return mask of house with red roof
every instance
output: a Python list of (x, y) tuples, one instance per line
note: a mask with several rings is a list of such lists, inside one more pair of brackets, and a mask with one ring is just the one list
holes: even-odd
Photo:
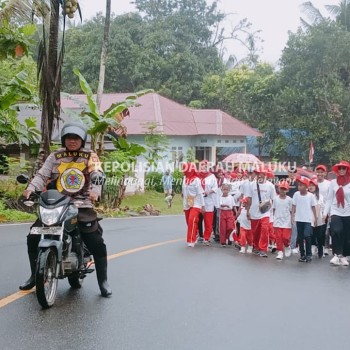
[[(193, 109), (178, 103), (156, 93), (149, 93), (137, 98), (138, 106), (129, 108), (129, 115), (121, 122), (127, 127), (127, 141), (145, 145), (145, 136), (150, 130), (146, 127), (150, 124), (157, 125), (156, 131), (166, 136), (169, 142), (169, 148), (162, 154), (163, 162), (163, 167), (177, 167), (180, 162), (187, 160), (186, 155), (190, 150), (198, 161), (205, 159), (215, 164), (231, 153), (247, 153), (247, 138), (263, 136), (260, 133), (237, 119), (220, 110), (214, 109)], [(52, 140), (60, 143), (60, 129), (65, 121), (70, 120), (72, 113), (78, 115), (82, 110), (82, 106), (77, 101), (83, 101), (87, 106), (87, 99), (85, 95), (62, 95), (61, 100), (61, 121), (55, 129)], [(105, 111), (114, 103), (121, 102), (132, 94), (126, 93), (103, 94), (100, 111)], [(41, 110), (33, 110), (31, 106), (22, 104), (18, 117), (22, 121), (31, 115), (38, 119), (37, 125), (40, 129)], [(4, 155), (17, 156), (20, 151), (17, 145), (10, 145), (3, 151)], [(113, 143), (106, 140), (105, 149), (110, 150), (114, 149)]]
[[(157, 125), (156, 131), (166, 136), (169, 142), (169, 150), (163, 154), (163, 158), (166, 163), (176, 164), (186, 160), (186, 154), (190, 149), (194, 151), (197, 160), (205, 159), (214, 163), (221, 160), (231, 153), (245, 153), (247, 145), (246, 137), (251, 136), (262, 136), (260, 133), (237, 119), (220, 110), (210, 109), (199, 110), (189, 108), (156, 93), (149, 93), (136, 99), (140, 106), (129, 108), (130, 115), (125, 118), (123, 122), (127, 129), (128, 141), (144, 145), (144, 139), (148, 130), (146, 125), (153, 124)], [(74, 100), (78, 99), (86, 102), (86, 95), (72, 95), (72, 98), (62, 96), (61, 104), (63, 112), (62, 118), (67, 119), (68, 110), (77, 111), (82, 109)], [(130, 95), (126, 93), (117, 93), (113, 94), (104, 94), (101, 103), (101, 110), (103, 111), (109, 108), (113, 103), (120, 102)], [(106, 142), (106, 149), (113, 147), (112, 143)]]

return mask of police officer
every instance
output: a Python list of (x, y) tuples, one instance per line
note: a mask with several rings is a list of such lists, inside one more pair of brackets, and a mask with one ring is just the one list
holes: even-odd
[[(98, 156), (95, 152), (84, 148), (87, 137), (87, 130), (83, 124), (76, 122), (67, 123), (62, 127), (61, 138), (62, 147), (49, 155), (42, 167), (31, 181), (27, 188), (23, 193), (24, 198), (29, 198), (30, 194), (35, 191), (41, 191), (45, 188), (55, 188), (60, 192), (73, 198), (80, 201), (78, 219), (78, 223), (82, 238), (88, 249), (94, 257), (97, 278), (102, 297), (107, 297), (111, 295), (112, 291), (107, 281), (107, 253), (106, 246), (102, 237), (102, 229), (98, 222), (96, 211), (93, 208), (92, 202), (97, 201), (101, 194), (101, 185), (91, 183), (90, 178), (91, 174), (95, 172), (102, 173)], [(35, 277), (36, 263), (38, 252), (38, 244), (41, 236), (28, 234), (27, 239), (27, 245), (31, 271), (31, 277), (19, 287), (22, 290), (29, 290), (35, 286)], [(42, 226), (42, 222), (38, 219), (32, 227)]]

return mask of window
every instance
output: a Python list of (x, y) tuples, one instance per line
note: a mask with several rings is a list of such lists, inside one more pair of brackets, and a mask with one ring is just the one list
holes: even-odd
[(201, 143), (207, 143), (207, 139), (201, 139)]
[(217, 140), (217, 143), (221, 143), (221, 140)]
[(229, 143), (229, 140), (225, 140), (225, 143)]

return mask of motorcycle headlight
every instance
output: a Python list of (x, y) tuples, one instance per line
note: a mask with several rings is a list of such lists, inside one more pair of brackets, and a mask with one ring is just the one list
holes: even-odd
[(41, 207), (40, 208), (40, 217), (43, 224), (50, 226), (58, 222), (60, 216), (63, 210), (63, 206), (61, 206), (53, 209), (49, 209)]

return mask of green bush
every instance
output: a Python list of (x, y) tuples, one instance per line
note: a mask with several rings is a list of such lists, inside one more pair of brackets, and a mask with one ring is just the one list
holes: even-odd
[(26, 186), (27, 185), (19, 184), (14, 177), (9, 177), (0, 180), (0, 189), (1, 187), (0, 194), (0, 198), (13, 199), (17, 199), (22, 193)]
[(0, 223), (9, 222), (23, 222), (25, 221), (34, 222), (36, 218), (36, 215), (16, 210), (11, 209), (6, 209), (5, 202), (2, 200), (0, 200)]
[(153, 191), (151, 190), (158, 192), (163, 193), (163, 186), (161, 180), (163, 175), (162, 173), (154, 172), (149, 172), (151, 173), (147, 173), (145, 177), (145, 189), (148, 190)]
[[(163, 193), (163, 186), (161, 181), (163, 174), (161, 173), (155, 172), (151, 172), (145, 175), (145, 189), (148, 190)], [(182, 188), (183, 174), (180, 170), (175, 170), (173, 174), (173, 190), (177, 193), (181, 193)]]

